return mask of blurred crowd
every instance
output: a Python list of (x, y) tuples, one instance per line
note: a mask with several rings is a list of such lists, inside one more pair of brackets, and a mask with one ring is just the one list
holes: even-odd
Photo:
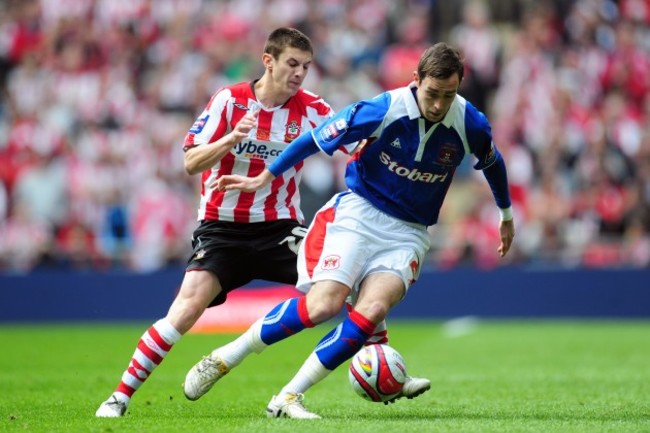
[[(432, 0), (16, 0), (5, 0), (0, 6), (0, 272), (26, 272), (36, 268), (105, 269), (121, 268), (143, 272), (183, 263), (189, 253), (191, 233), (195, 227), (200, 179), (184, 173), (182, 147), (184, 136), (213, 93), (223, 85), (261, 77), (261, 51), (268, 32), (279, 26), (295, 26), (310, 36), (316, 49), (315, 62), (303, 87), (323, 96), (337, 110), (352, 102), (408, 83), (423, 49), (433, 42), (447, 41), (462, 49), (467, 69), (460, 93), (489, 115), (495, 141), (507, 160), (517, 227), (514, 249), (506, 260), (498, 259), (498, 215), (488, 187), (469, 162), (458, 170), (438, 225), (432, 227), (431, 262), (440, 267), (475, 266), (487, 269), (505, 265), (587, 267), (650, 267), (650, 0), (469, 0), (448, 2)], [(327, 158), (319, 155), (306, 160), (302, 204), (308, 217), (343, 184), (344, 157)]]

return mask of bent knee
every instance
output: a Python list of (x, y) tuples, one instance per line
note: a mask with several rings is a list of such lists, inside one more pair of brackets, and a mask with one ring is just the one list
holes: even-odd
[(373, 323), (377, 324), (384, 320), (390, 310), (390, 306), (384, 303), (380, 302), (371, 302), (371, 303), (356, 305), (355, 310), (362, 315), (367, 319)]
[(348, 288), (344, 288), (339, 290), (315, 293), (310, 292), (307, 297), (307, 309), (310, 320), (315, 324), (319, 324), (332, 318), (340, 312), (344, 305), (345, 300), (349, 292)]

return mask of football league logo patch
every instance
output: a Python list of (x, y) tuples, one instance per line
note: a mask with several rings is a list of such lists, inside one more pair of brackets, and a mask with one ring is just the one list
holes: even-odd
[(348, 125), (345, 119), (339, 119), (332, 123), (331, 123), (325, 127), (320, 131), (321, 138), (324, 142), (328, 142), (336, 138), (348, 128)]
[(201, 117), (196, 120), (189, 131), (189, 132), (194, 134), (198, 134), (202, 131), (209, 119), (210, 115), (206, 113), (205, 117)]
[(496, 150), (493, 142), (492, 141), (490, 148), (490, 149), (485, 158), (485, 164), (488, 165), (492, 163), (496, 158)]

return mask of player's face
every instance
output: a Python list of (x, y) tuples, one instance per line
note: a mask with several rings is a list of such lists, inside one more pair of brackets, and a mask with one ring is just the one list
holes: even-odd
[(295, 48), (289, 47), (282, 52), (277, 60), (271, 57), (269, 61), (271, 65), (271, 73), (272, 79), (277, 88), (289, 93), (293, 96), (301, 86), (306, 76), (313, 59), (311, 53), (307, 51), (303, 51)]
[(419, 108), (421, 113), (424, 118), (432, 122), (438, 122), (442, 120), (448, 111), (457, 93), (460, 82), (458, 75), (454, 73), (451, 77), (444, 79), (438, 79), (430, 77), (426, 77), (421, 81), (415, 72), (415, 79), (417, 87), (416, 95)]

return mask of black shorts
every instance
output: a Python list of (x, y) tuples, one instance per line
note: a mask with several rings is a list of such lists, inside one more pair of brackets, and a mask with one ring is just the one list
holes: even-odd
[(250, 223), (242, 223), (215, 221), (203, 221), (193, 234), (192, 240), (193, 252), (186, 267), (186, 271), (199, 270), (208, 270), (218, 277), (223, 290), (212, 302), (210, 306), (220, 305), (226, 301), (227, 293), (256, 279), (294, 285), (297, 280), (297, 255), (299, 246), (306, 233), (306, 228), (294, 220), (279, 220), (270, 222)]

